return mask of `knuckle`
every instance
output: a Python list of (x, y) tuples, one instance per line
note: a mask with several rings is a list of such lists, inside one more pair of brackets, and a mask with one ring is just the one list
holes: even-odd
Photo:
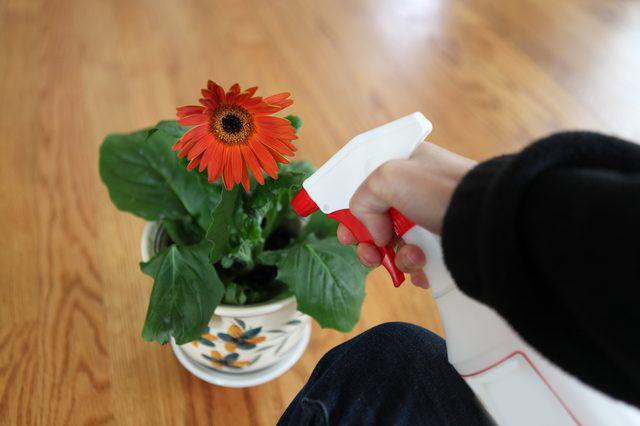
[(356, 192), (350, 201), (350, 208), (353, 214), (357, 215), (365, 213), (368, 209), (368, 205), (375, 203), (373, 199), (380, 199), (387, 201), (392, 192), (393, 181), (399, 176), (402, 168), (402, 164), (401, 160), (392, 160), (384, 163), (373, 171)]
[(349, 202), (349, 207), (351, 211), (356, 217), (360, 217), (361, 213), (365, 213), (368, 211), (368, 207), (369, 202), (370, 194), (365, 188), (360, 188), (352, 197)]
[(384, 194), (391, 184), (399, 169), (400, 163), (398, 160), (393, 160), (384, 163), (375, 170), (367, 181), (369, 189), (375, 194), (379, 195)]

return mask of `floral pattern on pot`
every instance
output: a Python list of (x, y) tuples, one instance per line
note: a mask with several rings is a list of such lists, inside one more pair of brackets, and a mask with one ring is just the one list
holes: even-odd
[(297, 329), (306, 321), (307, 316), (295, 311), (295, 318), (282, 323), (280, 327), (263, 331), (263, 326), (250, 326), (244, 320), (237, 318), (228, 318), (229, 324), (223, 328), (226, 332), (213, 330), (210, 326), (207, 332), (196, 340), (192, 341), (187, 345), (197, 348), (201, 360), (200, 364), (207, 368), (219, 371), (245, 371), (259, 361), (265, 353), (269, 353), (271, 358), (281, 356), (283, 348), (288, 347), (290, 337), (298, 337)]
[(250, 350), (256, 348), (258, 344), (265, 341), (268, 337), (258, 335), (263, 327), (248, 328), (243, 320), (233, 318), (234, 324), (230, 325), (226, 333), (219, 332), (217, 336), (211, 333), (210, 329), (197, 340), (190, 343), (197, 347), (201, 344), (212, 347), (216, 347), (214, 341), (219, 339), (224, 342), (224, 348), (230, 353), (225, 356), (215, 350), (211, 350), (210, 355), (202, 354), (204, 358), (211, 362), (213, 369), (220, 369), (224, 367), (232, 369), (241, 369), (258, 361), (262, 357), (259, 355), (250, 360), (239, 360), (240, 354), (236, 352), (237, 349), (246, 350)]
[(263, 327), (257, 327), (248, 329), (243, 321), (239, 319), (233, 319), (236, 323), (229, 326), (227, 333), (218, 332), (218, 337), (225, 342), (224, 346), (227, 351), (232, 352), (236, 351), (237, 349), (246, 350), (254, 349), (258, 344), (265, 341), (268, 338), (264, 335), (260, 336), (259, 334)]
[(231, 353), (223, 357), (218, 351), (212, 350), (210, 356), (203, 354), (202, 356), (210, 361), (214, 369), (218, 369), (217, 367), (225, 367), (235, 369), (241, 369), (241, 368), (252, 364), (255, 361), (239, 360), (238, 361), (239, 355), (238, 353)]
[(198, 340), (192, 341), (191, 343), (194, 347), (198, 347), (201, 344), (211, 347), (215, 347), (215, 345), (214, 341), (219, 339), (218, 338), (218, 337), (210, 333), (210, 328), (209, 331), (201, 336)]
[(266, 336), (259, 336), (262, 327), (248, 328), (243, 320), (233, 318), (234, 323), (229, 326), (227, 333), (219, 332), (217, 336), (211, 333), (211, 329), (197, 340), (190, 343), (197, 348), (201, 344), (212, 347), (216, 345), (215, 341), (219, 339), (225, 342), (224, 347), (229, 353), (223, 356), (218, 350), (211, 350), (210, 354), (201, 353), (202, 357), (211, 363), (210, 369), (220, 370), (225, 368), (237, 370), (251, 365), (258, 361), (262, 357), (261, 353), (250, 360), (246, 359), (240, 359), (240, 354), (236, 352), (237, 349), (248, 350), (256, 348), (258, 344), (266, 340)]

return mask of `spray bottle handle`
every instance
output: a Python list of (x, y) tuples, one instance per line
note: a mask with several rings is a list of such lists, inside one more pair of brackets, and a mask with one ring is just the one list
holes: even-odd
[[(354, 217), (348, 209), (343, 209), (327, 214), (327, 217), (331, 218), (345, 225), (359, 242), (363, 242), (375, 245), (370, 234), (361, 222)], [(400, 286), (405, 279), (404, 275), (395, 264), (395, 253), (393, 245), (390, 244), (385, 247), (380, 247), (376, 246), (382, 258), (382, 264), (387, 270), (391, 277), (395, 287)], [(293, 198), (291, 203), (294, 211), (301, 216), (305, 217), (318, 210), (318, 206), (309, 195), (303, 187)], [(401, 227), (408, 220), (397, 211), (392, 215)], [(394, 221), (394, 229), (397, 228)]]
[(394, 232), (397, 238), (401, 238), (405, 243), (414, 245), (420, 248), (427, 258), (427, 263), (423, 269), (429, 281), (430, 286), (432, 290), (433, 297), (437, 298), (455, 288), (455, 283), (445, 264), (441, 244), (440, 237), (417, 225), (407, 218), (394, 208), (390, 208), (389, 212), (394, 228)]
[[(345, 225), (358, 241), (362, 243), (367, 243), (375, 245), (369, 232), (359, 220), (354, 217), (348, 209), (343, 209), (328, 214), (327, 217), (331, 218)], [(403, 273), (399, 270), (395, 263), (395, 253), (393, 244), (390, 244), (385, 247), (380, 247), (376, 246), (382, 258), (382, 264), (386, 269), (391, 277), (395, 287), (399, 287), (403, 283), (405, 278)]]

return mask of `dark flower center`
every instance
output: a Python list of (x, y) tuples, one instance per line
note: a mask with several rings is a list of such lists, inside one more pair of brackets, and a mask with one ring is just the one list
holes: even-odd
[(226, 114), (221, 120), (222, 127), (225, 132), (233, 134), (237, 133), (241, 131), (243, 126), (242, 120), (235, 114)]
[(249, 139), (254, 132), (254, 126), (251, 114), (245, 109), (237, 105), (224, 104), (219, 106), (212, 112), (210, 124), (210, 129), (217, 139), (219, 141), (228, 145), (247, 144)]

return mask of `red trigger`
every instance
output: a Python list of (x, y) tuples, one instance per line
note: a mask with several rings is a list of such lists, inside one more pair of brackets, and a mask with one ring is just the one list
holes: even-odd
[(404, 282), (405, 278), (404, 274), (399, 270), (395, 262), (395, 252), (393, 247), (391, 244), (383, 248), (377, 247), (382, 257), (382, 264), (386, 269), (390, 275), (392, 280), (395, 287), (398, 287)]
[[(375, 245), (371, 236), (363, 224), (352, 215), (348, 209), (343, 209), (331, 213), (326, 216), (338, 221), (346, 226), (356, 238), (358, 241)], [(387, 270), (391, 277), (395, 287), (399, 287), (405, 279), (404, 275), (398, 268), (395, 263), (395, 253), (392, 245), (391, 244), (385, 247), (380, 247), (376, 246), (382, 257), (382, 264)]]

